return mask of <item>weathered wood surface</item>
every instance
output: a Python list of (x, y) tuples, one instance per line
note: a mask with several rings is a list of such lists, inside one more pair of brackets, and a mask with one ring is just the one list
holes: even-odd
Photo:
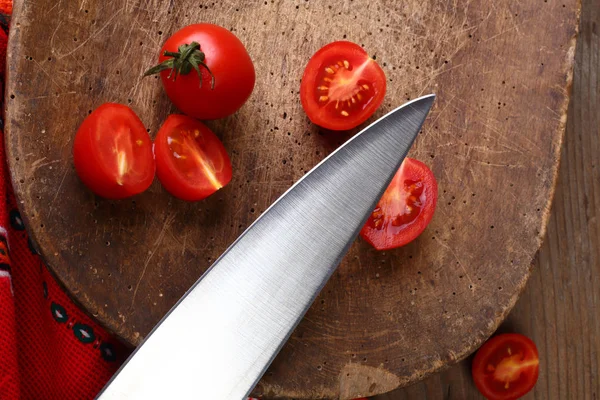
[[(382, 65), (389, 79), (386, 100), (378, 116), (410, 98), (434, 91), (438, 96), (436, 104), (410, 155), (428, 163), (439, 180), (440, 198), (437, 214), (425, 234), (405, 248), (379, 254), (358, 240), (258, 387), (256, 394), (305, 398), (326, 397), (348, 398), (385, 392), (413, 382), (466, 356), (496, 329), (516, 301), (529, 276), (531, 261), (543, 238), (553, 190), (565, 121), (579, 7), (576, 0), (554, 1), (431, 1), (267, 1), (209, 2), (202, 5), (195, 1), (77, 1), (17, 1), (12, 27), (8, 68), (7, 147), (13, 181), (27, 226), (48, 264), (76, 299), (112, 331), (135, 345), (169, 308), (215, 259), (266, 207), (304, 173), (349, 136), (319, 131), (307, 121), (298, 99), (299, 80), (308, 57), (326, 42), (345, 38), (363, 45)], [(144, 194), (130, 201), (110, 202), (93, 197), (78, 180), (72, 167), (71, 141), (86, 112), (109, 100), (131, 105), (153, 134), (172, 108), (157, 79), (140, 79), (145, 68), (153, 63), (162, 40), (183, 25), (207, 20), (232, 29), (247, 46), (257, 69), (257, 85), (251, 99), (235, 116), (209, 124), (222, 138), (232, 157), (234, 177), (230, 185), (206, 201), (189, 205), (169, 197), (157, 182)]]
[[(556, 192), (545, 239), (534, 265), (532, 275), (523, 294), (501, 327), (501, 331), (519, 332), (528, 335), (536, 342), (540, 353), (541, 363), (539, 380), (534, 390), (522, 399), (557, 400), (568, 399), (595, 400), (600, 394), (600, 327), (598, 294), (600, 289), (600, 167), (600, 9), (596, 0), (583, 0), (580, 30), (577, 44), (572, 97), (570, 104)], [(462, 400), (483, 399), (472, 383), (469, 366), (471, 357), (457, 365), (418, 384), (377, 397), (378, 400), (431, 399)]]

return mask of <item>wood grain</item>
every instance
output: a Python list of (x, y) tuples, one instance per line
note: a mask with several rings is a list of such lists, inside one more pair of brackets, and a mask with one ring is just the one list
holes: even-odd
[[(224, 249), (284, 190), (349, 136), (320, 131), (306, 120), (298, 100), (299, 80), (307, 58), (326, 42), (344, 38), (364, 45), (383, 67), (389, 80), (386, 101), (377, 116), (409, 99), (432, 91), (438, 94), (435, 108), (410, 154), (429, 163), (439, 180), (440, 204), (431, 226), (414, 244), (381, 254), (358, 240), (255, 391), (270, 397), (349, 398), (386, 392), (420, 379), (463, 358), (492, 333), (515, 303), (529, 275), (531, 261), (544, 234), (564, 127), (578, 12), (577, 1), (496, 1), (492, 8), (487, 1), (376, 1), (372, 2), (246, 1), (199, 4), (195, 1), (58, 1), (16, 2), (8, 69), (7, 148), (14, 185), (28, 229), (53, 271), (77, 300), (111, 330), (135, 345)], [(235, 174), (230, 186), (204, 202), (189, 205), (170, 198), (158, 184), (134, 200), (111, 202), (93, 197), (75, 177), (70, 153), (73, 135), (87, 111), (109, 100), (131, 105), (153, 134), (172, 108), (157, 79), (139, 79), (142, 72), (153, 63), (160, 43), (180, 26), (197, 21), (211, 21), (231, 29), (245, 43), (257, 67), (257, 86), (249, 102), (235, 116), (210, 123), (231, 153)]]
[[(600, 396), (600, 322), (599, 316), (600, 270), (600, 118), (600, 9), (596, 0), (583, 0), (580, 30), (577, 46), (572, 99), (569, 108), (566, 132), (557, 187), (546, 237), (535, 263), (532, 275), (522, 296), (499, 330), (525, 333), (537, 343), (541, 359), (540, 377), (534, 390), (522, 399), (559, 400), (567, 399), (594, 400)], [(471, 382), (469, 366), (471, 358), (418, 384), (375, 398), (379, 400), (431, 399), (464, 400), (483, 399)]]

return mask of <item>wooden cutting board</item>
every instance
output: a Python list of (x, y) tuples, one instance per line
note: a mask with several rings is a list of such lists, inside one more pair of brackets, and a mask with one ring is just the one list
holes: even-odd
[[(329, 41), (346, 39), (363, 45), (384, 69), (389, 80), (386, 100), (376, 116), (420, 95), (436, 92), (437, 101), (410, 155), (429, 164), (438, 179), (440, 200), (433, 222), (416, 242), (394, 251), (378, 252), (359, 239), (256, 389), (257, 396), (307, 398), (349, 398), (386, 392), (417, 380), (467, 356), (491, 334), (513, 306), (529, 277), (530, 265), (543, 237), (553, 191), (567, 107), (579, 6), (577, 0), (415, 1), (197, 1), (17, 0), (9, 45), (6, 129), (6, 143), (14, 187), (28, 231), (45, 260), (73, 297), (106, 327), (135, 346), (220, 253), (288, 187), (352, 134), (323, 132), (309, 123), (299, 103), (299, 82), (308, 57)], [(75, 131), (89, 111), (107, 101), (130, 104), (154, 135), (164, 118), (174, 111), (157, 78), (140, 78), (144, 70), (155, 62), (160, 45), (171, 33), (188, 23), (210, 21), (232, 30), (246, 45), (257, 69), (257, 85), (248, 103), (234, 116), (208, 124), (223, 140), (232, 158), (234, 178), (226, 188), (204, 201), (190, 205), (170, 197), (156, 181), (147, 193), (125, 201), (107, 201), (95, 197), (77, 180), (70, 152)]]

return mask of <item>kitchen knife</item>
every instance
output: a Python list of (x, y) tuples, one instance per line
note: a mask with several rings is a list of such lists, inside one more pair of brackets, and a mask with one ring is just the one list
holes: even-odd
[(98, 399), (191, 399), (236, 400), (245, 399), (257, 383), (338, 265), (369, 216), (409, 150), (433, 103), (435, 96), (429, 95), (414, 100), (394, 110), (367, 127), (326, 158), (295, 184), (261, 215), (224, 253), (163, 318), (116, 374), (99, 395)]

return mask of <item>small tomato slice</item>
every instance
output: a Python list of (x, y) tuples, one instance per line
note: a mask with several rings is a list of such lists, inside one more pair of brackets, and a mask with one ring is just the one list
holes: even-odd
[(486, 342), (478, 351), (473, 361), (472, 368), (472, 376), (479, 391), (489, 400), (515, 400), (529, 392), (536, 384), (539, 373), (539, 357), (537, 348), (533, 341), (524, 335), (513, 333), (497, 335)]
[(120, 199), (135, 195), (144, 191), (150, 186), (154, 178), (155, 170), (154, 158), (152, 152), (152, 142), (143, 124), (139, 118), (129, 107), (120, 104), (106, 103), (99, 107), (86, 117), (75, 136), (73, 150), (74, 162), (77, 174), (86, 186), (99, 196), (109, 199)]
[(196, 201), (204, 199), (228, 184), (232, 176), (231, 162), (224, 146), (215, 134), (206, 126), (193, 118), (182, 115), (170, 115), (160, 129), (155, 140), (155, 145), (154, 149), (156, 160), (157, 175), (164, 188), (174, 196), (187, 201)]
[(417, 238), (424, 230), (430, 222), (433, 216), (437, 201), (437, 182), (431, 170), (422, 162), (406, 157), (402, 164), (360, 233), (361, 237), (379, 250), (387, 250), (405, 245)]
[(372, 59), (368, 55), (362, 47), (354, 43), (346, 41), (338, 41), (329, 44), (317, 51), (309, 61), (303, 74), (300, 91), (301, 100), (304, 110), (312, 122), (324, 128), (334, 130), (347, 130), (355, 127), (367, 120), (376, 110), (382, 102), (386, 91), (386, 79), (385, 74), (379, 65)]

